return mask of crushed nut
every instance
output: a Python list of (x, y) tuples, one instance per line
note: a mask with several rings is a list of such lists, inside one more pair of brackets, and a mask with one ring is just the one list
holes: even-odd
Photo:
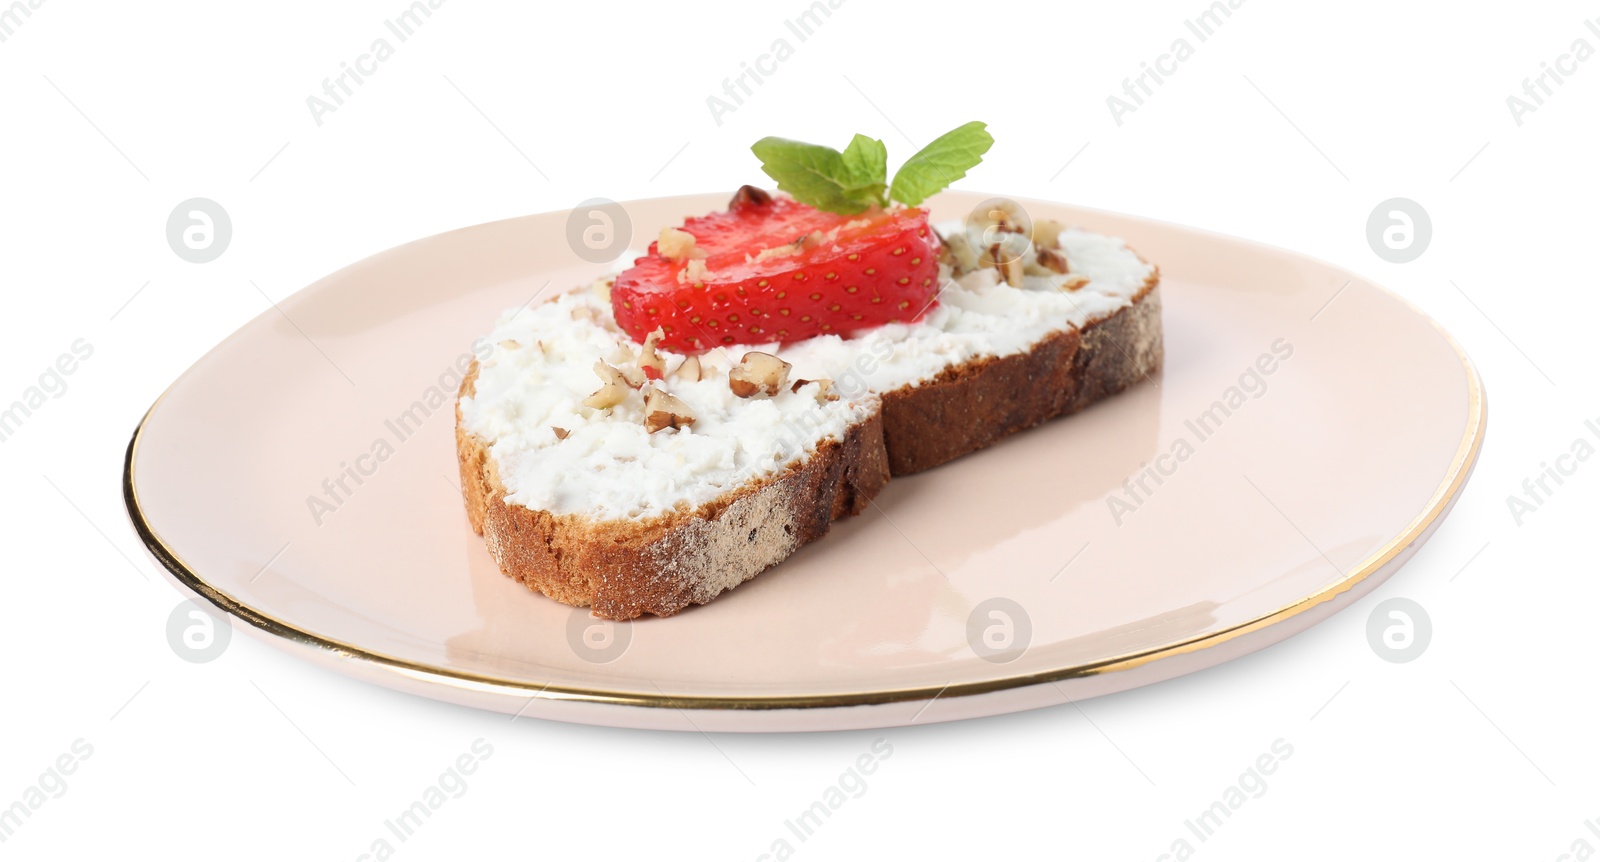
[(691, 381), (701, 381), (704, 376), (701, 362), (698, 356), (691, 355), (686, 357), (678, 367), (675, 373), (678, 377)]
[(593, 369), (603, 382), (600, 388), (581, 402), (586, 406), (598, 409), (606, 409), (621, 404), (626, 397), (630, 385), (621, 371), (601, 361), (597, 361)]
[(817, 380), (797, 379), (791, 388), (792, 392), (798, 393), (801, 388), (812, 383), (818, 384), (816, 399), (819, 403), (834, 401), (840, 399), (831, 380), (826, 378), (816, 379)]
[(520, 349), (521, 346), (516, 340), (503, 340), (498, 343), (498, 346), (507, 350), (515, 350)]
[[(663, 227), (660, 231), (657, 243), (657, 251), (664, 258), (675, 261), (693, 258), (699, 250), (696, 247), (696, 240), (693, 235), (681, 229), (672, 227)], [(699, 256), (703, 257), (704, 253), (700, 252)]]
[(676, 278), (679, 283), (702, 283), (709, 279), (712, 274), (702, 259), (695, 258), (689, 260), (685, 268), (679, 271)]
[(1061, 284), (1061, 289), (1071, 292), (1078, 290), (1090, 283), (1090, 278), (1081, 274), (1070, 274), (1065, 278)]
[(1034, 222), (1032, 232), (1032, 239), (1035, 246), (1041, 249), (1058, 249), (1060, 245), (1060, 236), (1067, 229), (1065, 224), (1055, 220), (1046, 219)]
[(1024, 268), (1023, 261), (1020, 256), (1011, 254), (1002, 243), (997, 242), (990, 246), (986, 254), (987, 259), (999, 273), (1002, 279), (1010, 286), (1016, 288), (1021, 287), (1023, 282)]
[(1009, 200), (997, 200), (981, 217), (969, 216), (968, 223), (970, 229), (975, 229), (984, 235), (985, 241), (991, 237), (990, 231), (1006, 233), (1032, 234), (1028, 227), (1031, 223), (1026, 214), (1019, 204)]
[(729, 203), (729, 209), (735, 211), (754, 206), (762, 206), (772, 203), (772, 196), (763, 189), (749, 185), (743, 185), (735, 193)]
[(656, 350), (657, 346), (665, 334), (663, 328), (659, 327), (649, 334), (640, 349), (638, 365), (644, 375), (650, 379), (661, 379), (665, 370), (665, 361)]
[(600, 278), (592, 283), (591, 289), (595, 296), (608, 304), (610, 301), (610, 292), (615, 280), (616, 276), (612, 275)]
[(944, 240), (941, 249), (941, 258), (950, 265), (955, 273), (964, 274), (980, 267), (979, 257), (965, 233), (957, 232)]
[[(971, 264), (967, 266), (959, 265), (953, 267), (957, 275), (982, 267), (994, 267), (999, 270), (1003, 280), (1014, 287), (1020, 286), (1025, 264), (1021, 259), (1028, 257), (1032, 249), (1032, 222), (1020, 205), (1008, 200), (995, 200), (987, 209), (970, 214), (965, 225), (964, 238), (970, 250)], [(958, 254), (961, 248), (957, 246), (951, 251)]]
[(1005, 208), (997, 207), (988, 212), (988, 217), (997, 231), (1009, 233), (1024, 233), (1020, 220), (1015, 220), (1012, 212)]
[(1037, 259), (1039, 265), (1057, 274), (1066, 274), (1070, 272), (1069, 262), (1065, 255), (1057, 249), (1047, 248), (1038, 248)]
[(564, 440), (569, 436), (570, 432), (569, 430), (556, 426), (551, 426), (555, 436), (559, 440)]
[(639, 368), (631, 365), (623, 365), (617, 369), (628, 387), (638, 390), (645, 385), (649, 378), (645, 372)]
[(749, 398), (760, 392), (774, 396), (786, 383), (791, 364), (776, 356), (765, 352), (752, 351), (745, 353), (739, 364), (729, 371), (730, 388), (738, 397)]
[(693, 424), (695, 418), (686, 404), (676, 397), (651, 385), (645, 391), (645, 412), (644, 423), (649, 433), (654, 433), (665, 428), (684, 428)]

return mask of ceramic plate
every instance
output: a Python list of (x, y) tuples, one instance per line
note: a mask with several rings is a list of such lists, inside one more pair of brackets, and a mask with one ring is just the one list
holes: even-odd
[[(619, 726), (734, 731), (862, 728), (959, 719), (1053, 705), (1149, 684), (1226, 661), (1294, 635), (1350, 604), (1395, 571), (1437, 527), (1465, 483), (1485, 432), (1486, 408), (1480, 378), (1447, 333), (1403, 300), (1358, 276), (1286, 251), (1136, 218), (1024, 200), (1029, 212), (1123, 237), (1162, 269), (1166, 371), (1101, 404), (925, 474), (895, 479), (866, 513), (835, 525), (830, 535), (711, 604), (672, 617), (613, 624), (532, 593), (500, 574), (466, 521), (457, 486), (452, 404), (459, 360), (502, 310), (541, 300), (608, 270), (582, 241), (642, 246), (662, 225), (724, 206), (727, 194), (628, 202), (605, 213), (548, 213), (462, 229), (383, 252), (313, 284), (241, 328), (177, 380), (146, 415), (129, 448), (124, 485), (129, 513), (146, 546), (182, 588), (279, 646), (362, 679), (443, 700), (527, 716)], [(945, 193), (933, 205), (936, 220), (959, 218), (988, 195)]]

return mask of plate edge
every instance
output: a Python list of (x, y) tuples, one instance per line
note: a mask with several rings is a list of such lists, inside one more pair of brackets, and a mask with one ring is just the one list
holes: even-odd
[(819, 709), (886, 704), (978, 695), (1128, 670), (1157, 661), (1205, 649), (1271, 626), (1335, 599), (1371, 576), (1427, 532), (1459, 495), (1480, 453), (1487, 426), (1487, 399), (1482, 379), (1469, 356), (1442, 325), (1406, 299), (1374, 283), (1429, 323), (1461, 361), (1468, 389), (1468, 411), (1464, 434), (1446, 474), (1423, 509), (1404, 529), (1334, 583), (1305, 598), (1244, 623), (1158, 647), (1084, 664), (961, 684), (816, 695), (791, 695), (764, 697), (681, 695), (534, 684), (436, 667), (363, 649), (306, 631), (261, 612), (211, 585), (181, 558), (150, 525), (139, 502), (135, 473), (139, 443), (147, 422), (166, 396), (164, 391), (139, 420), (125, 453), (122, 481), (123, 500), (128, 517), (146, 552), (183, 586), (230, 616), (237, 617), (265, 634), (346, 660), (364, 662), (404, 677), (492, 694), (620, 706), (670, 709), (727, 710)]

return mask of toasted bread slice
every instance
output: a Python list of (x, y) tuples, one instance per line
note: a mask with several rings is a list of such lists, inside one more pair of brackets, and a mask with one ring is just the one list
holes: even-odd
[[(825, 534), (832, 521), (862, 511), (891, 477), (929, 469), (1054, 417), (1084, 408), (1149, 376), (1163, 364), (1158, 272), (1117, 241), (1080, 232), (1074, 235), (1083, 264), (1070, 292), (1046, 278), (1032, 288), (1063, 293), (1030, 297), (989, 277), (950, 284), (943, 296), (949, 310), (936, 310), (925, 324), (895, 325), (850, 339), (819, 338), (771, 349), (793, 365), (794, 377), (777, 395), (742, 398), (724, 393), (736, 356), (707, 354), (688, 369), (672, 356), (660, 385), (680, 395), (696, 421), (686, 427), (647, 431), (643, 396), (634, 393), (602, 409), (581, 402), (604, 381), (591, 367), (597, 360), (626, 369), (628, 354), (639, 349), (608, 320), (604, 299), (579, 291), (500, 321), (495, 352), (466, 376), (457, 405), (458, 455), (468, 518), (505, 574), (550, 597), (617, 621), (647, 614), (666, 616), (713, 599)], [(798, 383), (819, 370), (831, 373), (837, 400), (824, 400), (823, 383)]]

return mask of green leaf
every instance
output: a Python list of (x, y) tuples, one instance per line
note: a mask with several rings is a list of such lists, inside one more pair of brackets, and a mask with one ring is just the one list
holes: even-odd
[(792, 195), (796, 200), (821, 210), (843, 214), (858, 213), (881, 201), (883, 182), (881, 170), (875, 184), (861, 176), (855, 167), (869, 164), (868, 146), (859, 146), (853, 141), (850, 147), (857, 151), (847, 166), (845, 154), (828, 147), (775, 137), (766, 137), (755, 143), (751, 149), (761, 161), (763, 171), (777, 183), (779, 189)]
[(889, 194), (893, 199), (913, 207), (966, 175), (966, 171), (981, 163), (983, 156), (994, 143), (983, 122), (974, 121), (963, 125), (934, 140), (904, 163), (894, 177)]
[(842, 154), (843, 164), (855, 188), (878, 188), (879, 194), (887, 184), (887, 151), (883, 142), (857, 133)]

